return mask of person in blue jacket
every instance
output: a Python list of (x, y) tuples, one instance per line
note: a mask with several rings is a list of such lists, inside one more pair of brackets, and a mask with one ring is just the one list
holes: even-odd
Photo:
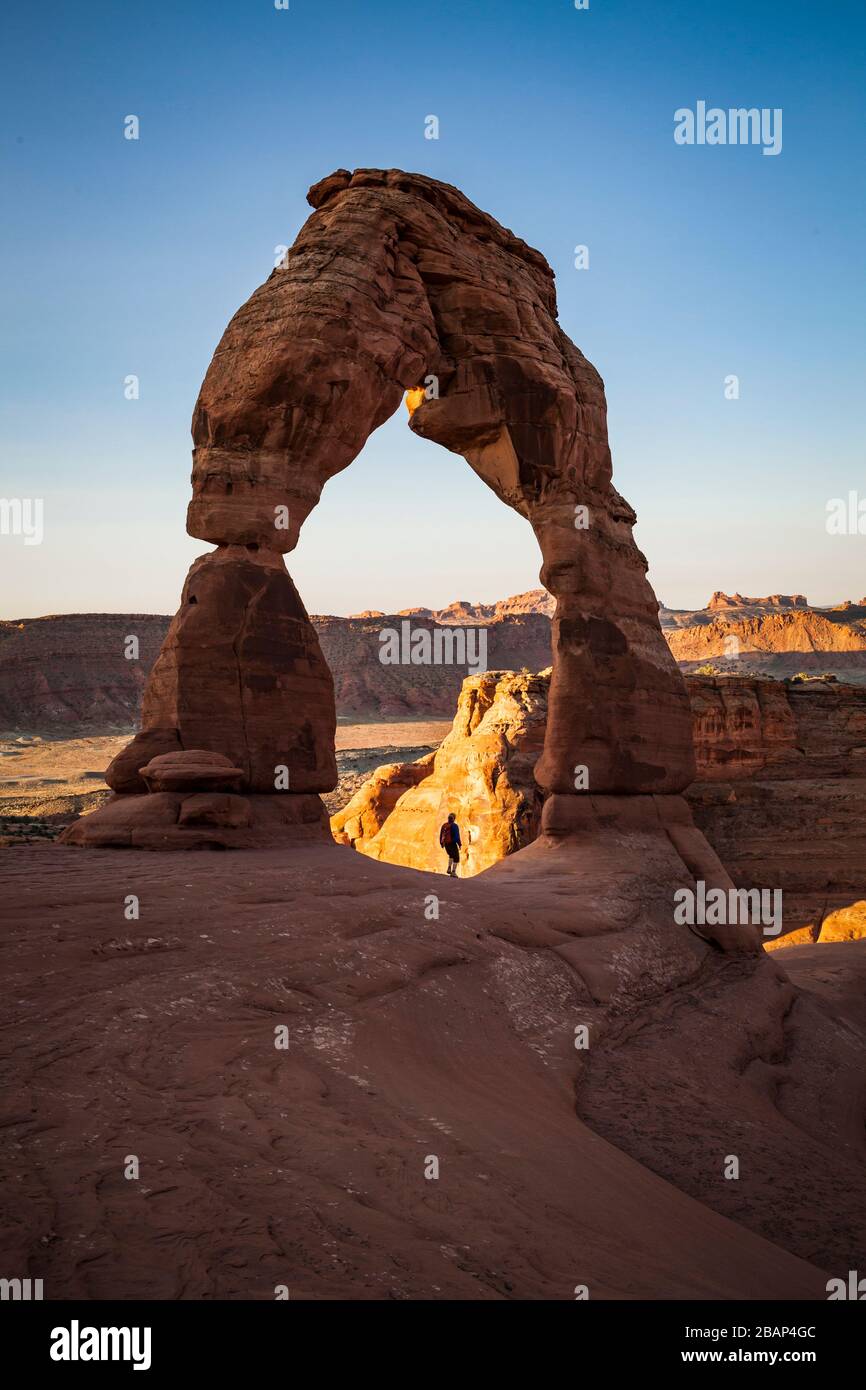
[(452, 876), (457, 876), (457, 872), (462, 844), (459, 827), (454, 813), (449, 813), (447, 821), (440, 827), (439, 840), (440, 846), (446, 850), (448, 857), (447, 875)]

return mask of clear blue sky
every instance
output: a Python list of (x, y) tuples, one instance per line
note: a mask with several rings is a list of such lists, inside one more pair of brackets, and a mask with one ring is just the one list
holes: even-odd
[[(866, 595), (866, 537), (826, 535), (826, 500), (866, 486), (864, 172), (866, 8), (860, 0), (729, 0), (725, 2), (594, 0), (581, 12), (568, 0), (444, 0), (412, 6), (401, 0), (292, 0), (287, 12), (267, 0), (184, 0), (39, 6), (19, 2), (5, 6), (2, 117), (0, 496), (45, 497), (45, 541), (38, 547), (0, 536), (0, 617), (71, 611), (175, 611), (186, 566), (206, 547), (186, 537), (191, 410), (210, 357), (231, 314), (270, 272), (276, 244), (291, 243), (307, 213), (306, 188), (335, 167), (403, 167), (447, 180), (545, 254), (557, 274), (561, 323), (606, 379), (616, 484), (639, 512), (638, 534), (658, 596), (671, 606), (700, 606), (715, 587), (753, 593), (802, 590), (818, 604)], [(288, 564), (311, 612), (340, 612), (499, 597), (537, 584), (539, 557), (528, 525), (501, 505), (460, 459), (412, 437), (402, 407), (349, 470), (331, 481)], [(697, 104), (783, 108), (783, 153), (767, 158), (758, 147), (679, 147), (673, 142), (674, 110)], [(139, 142), (122, 138), (125, 115), (141, 118)], [(590, 270), (574, 269), (575, 244), (590, 246)], [(124, 377), (140, 376), (140, 400), (124, 400)], [(740, 400), (724, 399), (724, 378), (739, 375)], [(440, 117), (440, 140), (424, 139), (426, 115)]]

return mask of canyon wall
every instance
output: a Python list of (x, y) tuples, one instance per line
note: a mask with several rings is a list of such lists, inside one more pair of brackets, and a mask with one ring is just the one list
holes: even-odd
[[(172, 620), (162, 615), (82, 614), (0, 622), (0, 733), (104, 732), (129, 728), (139, 720), (145, 683)], [(409, 617), (414, 628), (474, 624), (486, 628), (489, 670), (539, 671), (551, 663), (551, 596), (541, 589), (489, 604), (457, 601), (441, 609), (416, 608), (389, 615), (372, 609), (349, 618), (313, 615), (309, 617), (334, 680), (337, 713), (344, 718), (452, 717), (466, 667), (381, 664), (379, 632)], [(866, 683), (866, 651), (858, 604), (820, 612), (802, 608), (799, 595), (753, 600), (716, 594), (706, 610), (660, 610), (662, 631), (683, 672), (689, 673), (709, 662), (724, 673), (765, 674), (784, 679), (799, 672), (834, 673), (845, 682)], [(126, 636), (139, 636), (139, 660), (127, 660), (124, 654)], [(739, 664), (726, 657), (732, 637), (739, 643)], [(787, 613), (785, 603), (797, 606)]]
[(786, 930), (820, 924), (825, 916), (866, 896), (866, 687), (821, 682), (787, 683), (739, 678), (709, 679), (690, 677), (688, 681), (693, 712), (698, 779), (687, 795), (694, 816), (739, 886), (782, 887)]
[[(122, 614), (67, 614), (30, 619), (0, 622), (0, 736), (14, 732), (63, 734), (83, 727), (96, 733), (123, 731), (138, 722), (145, 684), (166, 634), (170, 619), (160, 615)], [(130, 634), (138, 637), (138, 659), (127, 659), (124, 654)]]

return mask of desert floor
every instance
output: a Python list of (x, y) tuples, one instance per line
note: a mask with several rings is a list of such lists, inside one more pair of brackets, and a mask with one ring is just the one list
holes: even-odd
[[(685, 935), (676, 950), (704, 963), (686, 986), (661, 993), (643, 1025), (663, 1040), (632, 1060), (629, 1032), (612, 1042), (617, 1106), (629, 1087), (628, 1133), (612, 1139), (575, 1104), (582, 1062), (572, 1043), (586, 992), (555, 944), (568, 939), (565, 904), (547, 914), (519, 895), (514, 874), (455, 881), (371, 862), (331, 843), (244, 853), (87, 851), (42, 842), (3, 850), (0, 946), (6, 989), (0, 1166), (4, 1270), (45, 1279), (45, 1298), (271, 1298), (282, 1284), (294, 1299), (573, 1299), (583, 1286), (592, 1298), (826, 1298), (828, 1232), (810, 1190), (833, 1157), (820, 1136), (807, 1140), (770, 1097), (752, 1097), (740, 1195), (727, 1197), (721, 1164), (730, 1136), (721, 1121), (743, 1107), (744, 1079), (732, 1069), (712, 1111), (720, 1126), (705, 1175), (696, 1132), (707, 1092), (701, 1076), (692, 1096), (676, 1071), (702, 1054), (714, 1069), (729, 1043), (719, 1019), (733, 1015), (751, 976)], [(816, 960), (824, 967), (820, 983), (842, 1018), (863, 956), (855, 945), (790, 951), (807, 984)], [(844, 1229), (852, 1209), (841, 1160), (829, 1177)], [(627, 1151), (649, 1104), (653, 1125), (649, 1150), (637, 1158)], [(782, 977), (765, 961), (757, 973), (776, 992)], [(843, 1232), (831, 1268), (849, 1257)], [(792, 1164), (793, 1200), (780, 1168)], [(677, 1106), (656, 1102), (675, 1085)]]

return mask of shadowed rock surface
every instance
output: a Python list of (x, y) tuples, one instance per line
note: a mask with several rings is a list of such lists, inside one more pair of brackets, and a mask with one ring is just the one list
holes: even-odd
[[(273, 1298), (276, 1284), (287, 1284), (292, 1299), (572, 1299), (579, 1284), (594, 1298), (825, 1299), (827, 1279), (863, 1266), (863, 943), (818, 947), (814, 967), (790, 950), (793, 986), (772, 958), (722, 955), (670, 920), (668, 847), (653, 832), (613, 828), (590, 840), (524, 851), (477, 879), (458, 883), (370, 861), (332, 844), (224, 855), (109, 852), (30, 846), (4, 851), (0, 946), (4, 976), (1, 1158), (3, 1266), (45, 1280), (45, 1298)], [(740, 1155), (740, 1181), (724, 1181), (725, 1154)], [(141, 920), (124, 920), (127, 894), (139, 896)], [(139, 1180), (123, 1177), (128, 1154), (139, 1157)], [(589, 1049), (575, 1050), (575, 1028), (589, 1028)], [(288, 1027), (289, 1050), (275, 1049), (275, 1029)], [(428, 1157), (439, 1158), (439, 1180), (424, 1179)]]
[(848, 907), (866, 892), (866, 687), (816, 682), (801, 684), (756, 680), (688, 678), (693, 710), (699, 780), (687, 792), (693, 815), (738, 885), (783, 888), (785, 931), (812, 924), (817, 931), (825, 914)]

